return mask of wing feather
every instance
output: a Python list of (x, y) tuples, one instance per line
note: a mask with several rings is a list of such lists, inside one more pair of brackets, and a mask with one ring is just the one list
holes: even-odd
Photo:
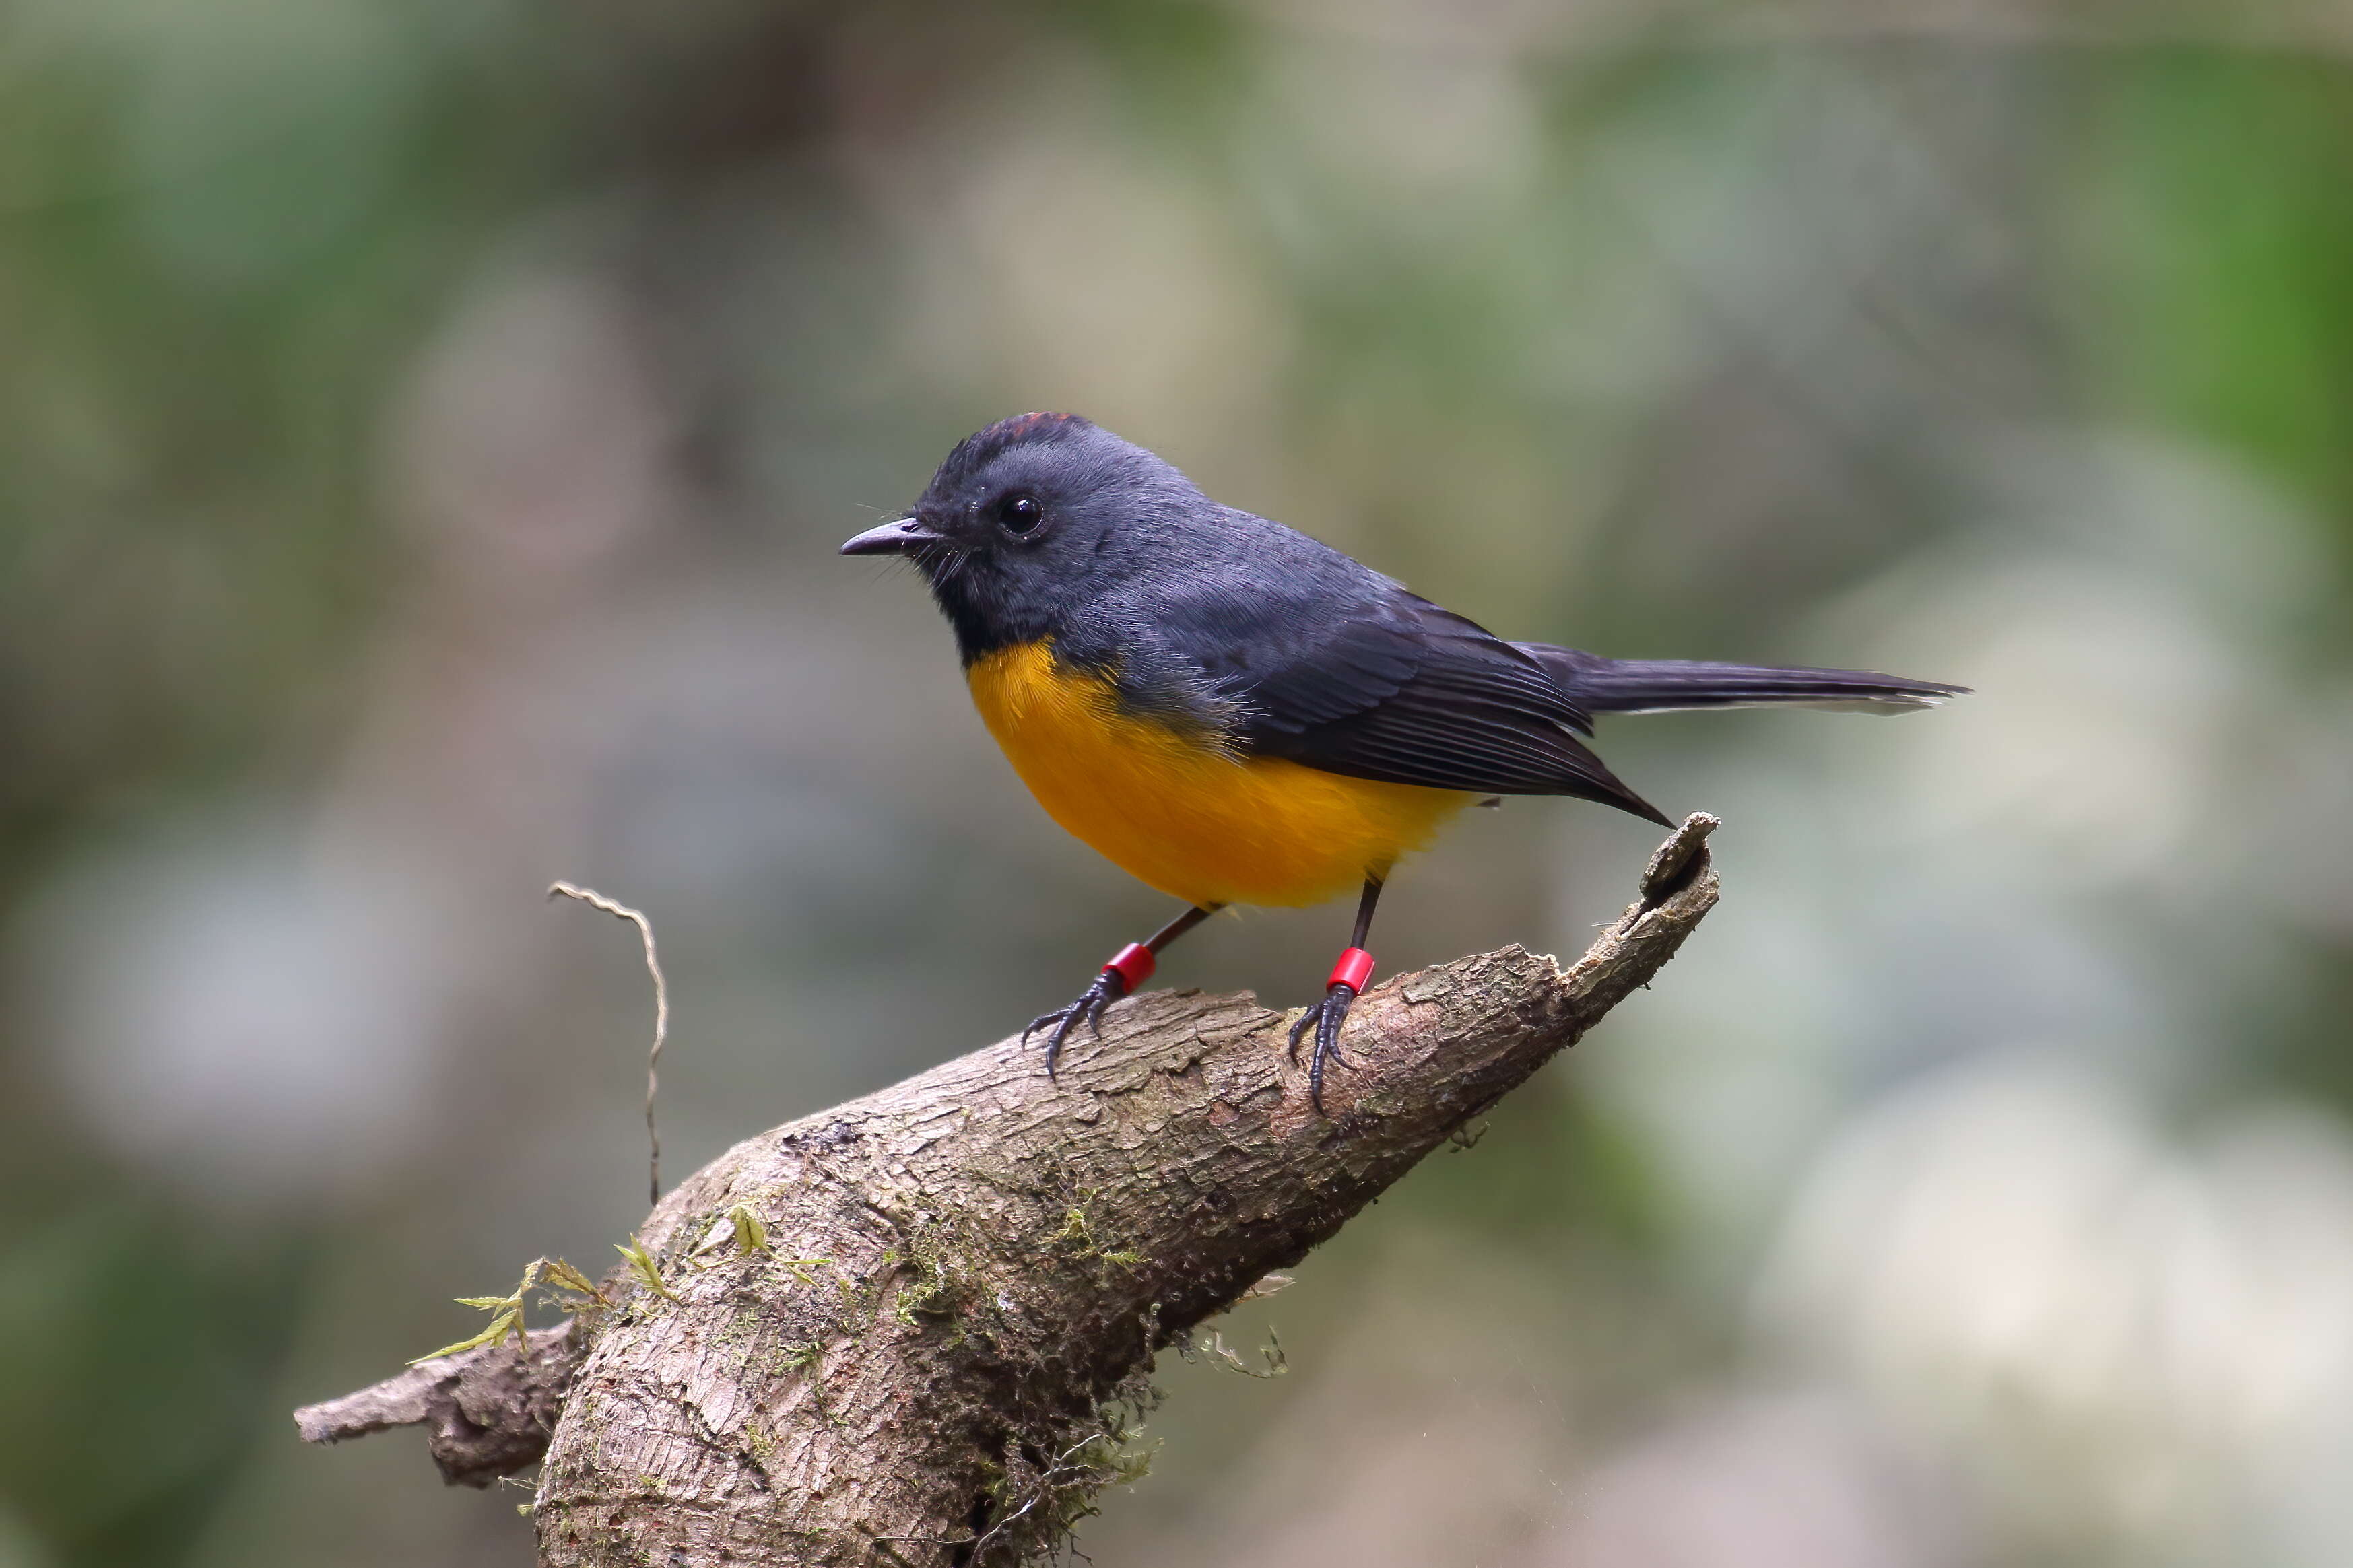
[(1280, 757), (1335, 773), (1487, 795), (1565, 795), (1601, 801), (1662, 823), (1668, 819), (1622, 784), (1577, 737), (1590, 731), (1589, 717), (1538, 660), (1459, 616), (1394, 588), (1350, 615), (1313, 623), (1313, 631), (1271, 647), (1262, 643), (1225, 658), (1220, 684), (1241, 707), (1241, 741), (1251, 754)]

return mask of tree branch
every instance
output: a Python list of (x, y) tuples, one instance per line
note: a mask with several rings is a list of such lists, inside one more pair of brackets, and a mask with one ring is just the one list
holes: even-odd
[(1514, 947), (1392, 979), (1364, 995), (1348, 1020), (1349, 1068), (1326, 1079), (1327, 1120), (1308, 1105), (1304, 1070), (1285, 1059), (1282, 1017), (1241, 996), (1155, 992), (1117, 1006), (1050, 1084), (1018, 1040), (1004, 1041), (849, 1104), (745, 1141), (658, 1204), (641, 1233), (671, 1293), (607, 1288), (617, 1303), (586, 1321), (534, 1335), (533, 1352), (470, 1352), (297, 1415), (306, 1439), (327, 1442), (401, 1423), (427, 1422), (445, 1476), (480, 1485), (545, 1450), (535, 1510), (545, 1568), (629, 1563), (1012, 1564), (1052, 1548), (1124, 1468), (1153, 1356), (1306, 1252), (1658, 972), (1717, 898), (1704, 842), (1715, 819), (1694, 815), (1654, 856), (1635, 902), (1569, 970)]
[(531, 1331), (527, 1348), (504, 1343), (426, 1363), (378, 1384), (293, 1413), (301, 1436), (307, 1442), (330, 1444), (406, 1425), (427, 1426), (428, 1450), (448, 1483), (484, 1487), (536, 1461), (543, 1454), (561, 1401), (581, 1355), (575, 1322)]

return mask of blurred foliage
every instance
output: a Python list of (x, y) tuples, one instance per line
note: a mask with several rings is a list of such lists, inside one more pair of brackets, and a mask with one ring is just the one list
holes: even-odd
[(304, 1246), (294, 1237), (226, 1242), (121, 1198), (92, 1200), (15, 1239), (0, 1269), (0, 1376), (7, 1383), (9, 1419), (0, 1454), (17, 1521), (79, 1562), (135, 1563), (176, 1561), (221, 1504), (256, 1429), (283, 1419), (271, 1398), (271, 1370), (282, 1363), (297, 1322)]
[[(2247, 39), (2233, 8), (2185, 6), (2163, 37), (1763, 21), (1761, 12), (1176, 4), (565, 5), (483, 0), (22, 0), (0, 16), (0, 899), (11, 931), (0, 1009), (0, 1565), (524, 1561), (522, 1530), (438, 1492), (419, 1455), (297, 1452), (283, 1415), (464, 1330), (440, 1303), (542, 1253), (584, 1256), (633, 1223), (635, 973), (589, 933), (528, 927), (536, 885), (584, 874), (651, 909), (678, 963), (680, 1170), (746, 1132), (949, 1053), (1046, 1005), (1155, 905), (1039, 824), (976, 736), (915, 588), (831, 561), (829, 544), (912, 493), (956, 435), (1014, 408), (1071, 404), (1185, 463), (1213, 492), (1318, 533), (1503, 629), (1621, 652), (1902, 662), (1988, 687), (1969, 730), (1838, 732), (1768, 717), (1611, 730), (1612, 761), (1726, 813), (1727, 909), (1635, 1017), (1502, 1109), (1476, 1151), (1438, 1159), (1229, 1334), (1279, 1318), (1297, 1375), (1269, 1386), (1184, 1368), (1155, 1479), (1101, 1523), (1120, 1561), (1645, 1561), (1579, 1488), (1651, 1485), (1647, 1434), (1765, 1379), (1834, 1382), (1905, 1432), (1907, 1384), (1756, 1348), (1748, 1300), (1831, 1151), (1937, 1069), (2041, 1042), (2177, 1119), (2271, 1097), (2327, 1121), (2353, 1106), (2341, 1017), (2353, 986), (2343, 828), (2286, 826), (2342, 799), (2353, 711), (2353, 63), (2325, 26)], [(2080, 1454), (2029, 1480), (1949, 1462), (1976, 1562), (2338, 1561), (2353, 1528), (2286, 1502), (2211, 1455), (2129, 1487)], [(1641, 862), (1638, 829), (1517, 804), (1427, 860), (1384, 919), (1385, 968), (1512, 939), (1576, 946)], [(1205, 931), (1170, 976), (1294, 1000), (1332, 923), (1255, 916)], [(1455, 1488), (1468, 1514), (1352, 1539), (1350, 1500), (1395, 1505), (1420, 1430), (1505, 1490)], [(1934, 1400), (1925, 1446), (1979, 1458), (1999, 1445)], [(2147, 821), (2147, 855), (2102, 858), (2091, 810)], [(1956, 1562), (1931, 1529), (1872, 1562)], [(1335, 1468), (1239, 1464), (1333, 1442)], [(296, 930), (348, 970), (249, 934)], [(2153, 1496), (2225, 1499), (2184, 1526)]]

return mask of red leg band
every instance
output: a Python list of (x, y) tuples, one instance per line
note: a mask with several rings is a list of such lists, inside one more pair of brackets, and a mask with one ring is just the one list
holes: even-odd
[(1131, 994), (1152, 976), (1156, 967), (1155, 956), (1143, 944), (1130, 942), (1103, 965), (1104, 972), (1118, 976), (1124, 986), (1124, 994)]
[(1360, 948), (1351, 947), (1339, 955), (1326, 985), (1345, 984), (1355, 993), (1361, 994), (1375, 968), (1375, 960), (1369, 952)]

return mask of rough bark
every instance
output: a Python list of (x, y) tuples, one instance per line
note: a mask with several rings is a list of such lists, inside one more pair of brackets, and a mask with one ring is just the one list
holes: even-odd
[[(1314, 1247), (1655, 973), (1716, 900), (1704, 843), (1714, 819), (1694, 816), (1654, 856), (1639, 900), (1568, 970), (1515, 947), (1395, 978), (1359, 999), (1345, 1036), (1352, 1067), (1326, 1078), (1327, 1118), (1309, 1106), (1303, 1070), (1285, 1058), (1285, 1017), (1245, 997), (1154, 992), (1116, 1006), (1050, 1084), (1018, 1040), (1007, 1040), (847, 1105), (745, 1141), (670, 1193), (641, 1231), (671, 1295), (637, 1287), (574, 1333), (495, 1365), (478, 1352), (301, 1413), (305, 1436), (324, 1441), (459, 1408), (459, 1480), (535, 1446), (550, 1389), (564, 1390), (535, 1500), (541, 1561), (549, 1568), (738, 1563), (951, 1565), (1018, 1563), (1053, 1547), (1125, 1461), (1126, 1426), (1148, 1403), (1151, 1358)], [(744, 1250), (724, 1217), (743, 1205), (765, 1224), (767, 1247)], [(475, 1413), (515, 1415), (504, 1438), (483, 1432)], [(487, 1392), (501, 1374), (520, 1380), (502, 1400)]]
[(540, 1459), (582, 1352), (575, 1320), (556, 1327), (530, 1331), (527, 1346), (506, 1344), (424, 1363), (391, 1379), (333, 1401), (298, 1409), (294, 1417), (303, 1440), (327, 1444), (412, 1424), (427, 1426), (428, 1452), (448, 1483), (484, 1487)]

